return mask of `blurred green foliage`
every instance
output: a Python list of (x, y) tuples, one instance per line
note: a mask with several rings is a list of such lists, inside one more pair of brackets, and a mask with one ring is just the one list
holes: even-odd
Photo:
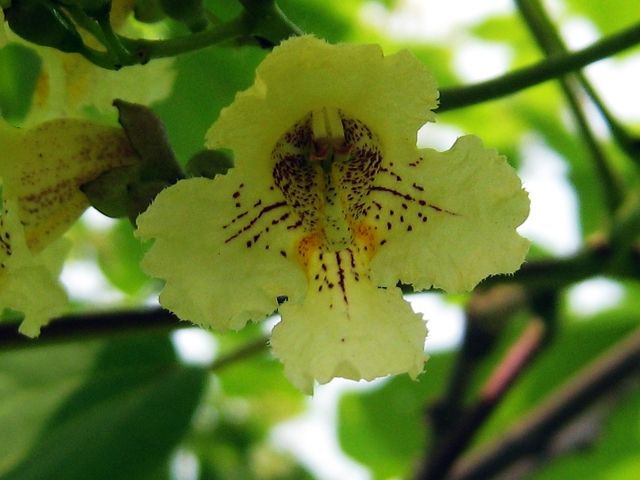
[(53, 478), (82, 479), (91, 478), (118, 479), (147, 478), (148, 473), (163, 469), (176, 442), (184, 433), (199, 402), (206, 378), (206, 371), (200, 368), (182, 366), (178, 361), (167, 336), (143, 334), (110, 341), (93, 341), (41, 347), (13, 352), (0, 352), (1, 365), (0, 388), (3, 398), (0, 423), (3, 427), (0, 472), (3, 479), (34, 479)]

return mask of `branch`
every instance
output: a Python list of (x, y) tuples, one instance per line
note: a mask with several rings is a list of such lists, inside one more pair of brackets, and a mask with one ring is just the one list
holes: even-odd
[(70, 315), (55, 319), (47, 326), (43, 327), (40, 337), (33, 339), (20, 334), (15, 323), (8, 323), (0, 324), (0, 346), (3, 350), (16, 348), (33, 347), (60, 342), (77, 341), (83, 339), (126, 334), (138, 331), (163, 330), (168, 330), (192, 326), (187, 322), (180, 322), (176, 316), (160, 307), (146, 310), (135, 310), (115, 312), (93, 313)]
[(219, 371), (227, 366), (236, 362), (252, 356), (266, 350), (268, 346), (268, 337), (261, 337), (240, 347), (233, 351), (214, 360), (209, 367), (210, 371)]
[(519, 423), (512, 427), (495, 442), (478, 453), (458, 462), (448, 480), (466, 480), (492, 478), (523, 457), (538, 454), (553, 436), (585, 410), (627, 379), (640, 373), (640, 328), (626, 338), (616, 344), (573, 377)]
[(221, 43), (239, 39), (250, 34), (249, 26), (244, 16), (240, 16), (239, 18), (197, 33), (171, 39), (159, 40), (131, 39), (120, 36), (120, 40), (132, 54), (128, 64), (143, 64), (154, 58), (160, 58), (169, 57), (197, 50)]
[[(588, 84), (583, 75), (576, 75), (560, 77), (559, 82), (584, 141), (588, 148), (603, 185), (604, 196), (609, 214), (613, 214), (623, 201), (624, 195), (620, 179), (612, 167), (611, 162), (597, 140), (595, 134), (589, 124), (578, 97), (579, 91), (577, 80), (583, 85)], [(547, 56), (566, 53), (566, 48), (561, 38), (548, 17), (539, 0), (515, 0), (520, 12), (538, 44)]]
[[(489, 277), (477, 289), (485, 290), (497, 284), (513, 283), (522, 285), (531, 293), (542, 292), (563, 287), (598, 274), (606, 274), (621, 278), (640, 278), (640, 250), (635, 244), (640, 226), (640, 196), (635, 203), (631, 202), (622, 209), (612, 227), (609, 241), (595, 244), (570, 258), (535, 261), (527, 263), (514, 275)], [(17, 332), (16, 324), (6, 323), (0, 325), (0, 348), (18, 348), (30, 346), (36, 346), (49, 341), (66, 341), (80, 338), (113, 335), (123, 332), (161, 328), (168, 329), (191, 326), (190, 322), (181, 322), (172, 314), (159, 308), (154, 309), (71, 315), (52, 320), (50, 325), (43, 328), (43, 333), (37, 341), (23, 336)], [(402, 285), (403, 291), (408, 294), (413, 292), (410, 286)]]
[[(566, 53), (567, 49), (563, 39), (557, 32), (539, 0), (515, 0), (541, 46), (548, 53)], [(607, 124), (612, 135), (622, 149), (635, 161), (639, 161), (640, 139), (631, 135), (611, 113), (586, 77), (581, 72), (577, 72), (575, 76)]]
[(440, 106), (436, 112), (440, 113), (502, 97), (582, 68), (589, 64), (610, 56), (631, 47), (640, 42), (640, 23), (618, 33), (604, 38), (586, 48), (571, 53), (559, 54), (541, 61), (531, 66), (514, 71), (494, 79), (467, 86), (445, 88), (440, 91)]
[(464, 401), (476, 371), (486, 357), (493, 351), (507, 324), (516, 312), (522, 309), (527, 300), (524, 289), (516, 285), (506, 285), (502, 284), (486, 290), (476, 290), (473, 294), (465, 309), (466, 320), (463, 342), (456, 356), (456, 360), (445, 391), (429, 408), (429, 421), (432, 431), (432, 438), (442, 438), (450, 431), (451, 427), (462, 415), (465, 409)]
[(444, 478), (455, 461), (471, 442), (474, 436), (499, 403), (509, 389), (524, 370), (531, 365), (531, 361), (542, 345), (546, 330), (544, 322), (535, 317), (522, 334), (511, 347), (505, 356), (495, 369), (482, 389), (479, 400), (464, 414), (454, 427), (450, 434), (437, 444), (429, 461), (423, 467), (415, 478), (423, 480), (439, 480)]

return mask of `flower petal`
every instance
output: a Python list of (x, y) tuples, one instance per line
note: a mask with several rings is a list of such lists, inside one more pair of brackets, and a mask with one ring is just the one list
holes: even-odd
[(0, 120), (0, 142), (3, 152), (0, 162), (0, 177), (4, 181), (4, 197), (17, 199), (18, 205), (17, 213), (24, 227), (27, 244), (33, 251), (38, 251), (66, 231), (89, 205), (87, 198), (80, 190), (80, 186), (112, 168), (134, 164), (138, 159), (122, 129), (97, 124), (89, 121), (73, 119), (61, 119), (49, 121), (32, 128), (21, 130), (10, 126)]
[(271, 343), (274, 354), (285, 364), (285, 373), (292, 383), (307, 393), (312, 393), (315, 379), (323, 385), (335, 377), (371, 380), (381, 376), (408, 372), (414, 378), (422, 372), (425, 360), (424, 345), (426, 326), (420, 315), (413, 312), (409, 304), (403, 300), (398, 288), (378, 289), (371, 281), (367, 273), (367, 260), (360, 251), (348, 249), (338, 252), (325, 252), (315, 256), (308, 267), (312, 279), (314, 271), (320, 273), (310, 283), (303, 304), (286, 303), (279, 308), (283, 319), (273, 330)]
[(8, 308), (24, 313), (24, 319), (20, 327), (20, 332), (31, 337), (37, 336), (42, 326), (47, 324), (50, 319), (62, 313), (67, 302), (66, 294), (57, 280), (57, 275), (62, 264), (61, 259), (67, 254), (68, 246), (62, 238), (39, 254), (34, 254), (27, 246), (24, 235), (24, 230), (16, 214), (17, 208), (16, 202), (4, 198), (3, 209), (0, 218), (0, 311)]
[[(273, 50), (258, 67), (254, 85), (237, 95), (233, 104), (222, 111), (219, 118), (206, 135), (210, 148), (224, 147), (234, 151), (237, 167), (259, 169), (261, 175), (267, 178), (272, 174), (273, 162), (270, 155), (279, 138), (295, 124), (311, 112), (326, 107), (334, 107), (363, 122), (378, 134), (386, 152), (393, 157), (394, 145), (399, 142), (415, 145), (417, 129), (434, 117), (430, 111), (437, 105), (437, 92), (434, 80), (421, 63), (406, 50), (384, 57), (379, 45), (353, 45), (347, 44), (331, 45), (312, 36), (303, 36), (289, 39)], [(398, 88), (398, 79), (402, 79), (402, 88)]]
[(240, 172), (233, 168), (227, 175), (217, 177), (213, 180), (202, 178), (183, 180), (161, 192), (147, 211), (138, 218), (138, 236), (156, 240), (141, 264), (150, 275), (166, 280), (166, 284), (160, 296), (160, 303), (183, 319), (218, 329), (225, 328), (239, 329), (249, 320), (260, 320), (277, 310), (277, 296), (287, 295), (291, 301), (302, 298), (306, 281), (302, 270), (293, 258), (295, 243), (300, 235), (292, 228), (293, 220), (279, 190), (267, 188), (270, 184), (263, 180), (259, 182), (251, 171)]
[(369, 210), (370, 220), (376, 224), (380, 247), (372, 261), (372, 273), (374, 281), (381, 285), (395, 285), (399, 281), (412, 284), (418, 289), (437, 287), (449, 291), (470, 290), (480, 281), (489, 275), (514, 272), (522, 264), (529, 247), (529, 242), (517, 234), (516, 227), (524, 221), (529, 211), (529, 200), (515, 172), (495, 150), (485, 149), (477, 136), (460, 137), (449, 151), (441, 153), (427, 148), (404, 162), (398, 161), (389, 165), (387, 174), (379, 176), (372, 192), (374, 203), (381, 206)]

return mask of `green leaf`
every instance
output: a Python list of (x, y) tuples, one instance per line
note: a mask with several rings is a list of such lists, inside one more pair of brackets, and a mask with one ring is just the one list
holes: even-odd
[(276, 423), (300, 413), (304, 405), (305, 397), (284, 377), (282, 364), (274, 360), (272, 356), (266, 352), (230, 365), (220, 371), (218, 375), (225, 395), (229, 397), (242, 398), (250, 408), (250, 415), (261, 430), (266, 431)]
[(232, 102), (237, 92), (250, 86), (254, 80), (255, 68), (267, 52), (252, 47), (236, 48), (211, 47), (194, 53), (177, 57), (174, 64), (177, 74), (172, 95), (164, 101), (154, 106), (154, 110), (163, 121), (170, 137), (170, 143), (179, 158), (183, 163), (195, 153), (203, 148), (205, 134), (218, 116), (221, 109)]
[(0, 424), (2, 433), (0, 437), (0, 477), (3, 478), (6, 473), (24, 459), (29, 448), (36, 440), (46, 418), (74, 392), (78, 390), (94, 368), (95, 359), (102, 347), (102, 342), (91, 341), (82, 343), (63, 344), (29, 348), (21, 350), (0, 352)]
[(353, 393), (343, 396), (339, 405), (338, 435), (342, 448), (350, 456), (370, 468), (376, 478), (405, 477), (419, 457), (426, 451), (427, 427), (425, 408), (442, 392), (451, 364), (452, 357), (448, 355), (438, 355), (430, 358), (427, 363), (426, 372), (415, 382), (404, 376), (397, 376), (386, 382), (382, 387), (362, 393)]
[(31, 49), (15, 43), (11, 43), (0, 49), (0, 113), (6, 120), (17, 121), (22, 120), (29, 110), (32, 98), (38, 79), (42, 62), (39, 56)]
[(636, 480), (640, 471), (640, 416), (640, 390), (637, 386), (633, 391), (627, 392), (611, 412), (611, 416), (604, 421), (603, 429), (596, 437), (596, 443), (589, 448), (564, 456), (545, 466), (536, 475), (537, 480), (561, 480), (573, 478), (587, 478), (591, 480)]
[[(167, 337), (147, 334), (115, 340), (105, 344), (94, 342), (93, 355), (85, 353), (85, 358), (75, 356), (75, 350), (83, 351), (87, 347), (74, 344), (63, 347), (47, 347), (21, 352), (23, 362), (11, 362), (23, 367), (13, 375), (13, 369), (6, 372), (16, 384), (34, 376), (41, 377), (32, 383), (39, 391), (32, 393), (27, 386), (12, 389), (3, 396), (4, 403), (16, 396), (26, 396), (37, 409), (44, 401), (55, 407), (27, 452), (23, 449), (20, 463), (3, 476), (5, 480), (38, 480), (46, 478), (83, 479), (124, 479), (138, 478), (166, 463), (169, 454), (186, 431), (205, 384), (206, 371), (180, 365)], [(30, 415), (30, 407), (23, 403), (11, 413), (15, 416)], [(60, 383), (65, 384), (69, 377), (79, 379), (74, 385), (67, 387), (64, 401)], [(57, 392), (57, 402), (51, 402), (49, 390)], [(3, 355), (11, 360), (12, 352)], [(85, 362), (94, 367), (84, 368)]]
[(472, 28), (472, 32), (483, 40), (504, 44), (512, 50), (514, 54), (512, 61), (511, 68), (518, 67), (530, 64), (537, 60), (542, 56), (531, 34), (527, 29), (520, 16), (515, 14), (505, 15), (492, 16)]
[(63, 10), (49, 3), (26, 0), (18, 2), (12, 2), (11, 6), (4, 11), (6, 20), (13, 31), (24, 39), (36, 44), (55, 48), (64, 52), (83, 52), (85, 48), (81, 37), (71, 20)]
[(332, 43), (344, 41), (354, 28), (357, 13), (363, 2), (360, 0), (347, 2), (334, 0), (330, 1), (322, 0), (280, 0), (278, 3), (289, 19), (306, 32), (312, 33)]
[(150, 279), (141, 269), (139, 264), (144, 254), (145, 249), (141, 242), (133, 234), (133, 228), (129, 221), (121, 220), (110, 230), (105, 241), (97, 241), (97, 249), (99, 266), (109, 281), (120, 290), (130, 295), (134, 295), (139, 293), (150, 284)]
[(609, 34), (630, 26), (634, 22), (638, 20), (638, 4), (625, 0), (590, 1), (576, 0), (568, 0), (567, 4), (571, 11), (586, 16), (590, 21), (594, 22), (600, 31), (604, 34)]

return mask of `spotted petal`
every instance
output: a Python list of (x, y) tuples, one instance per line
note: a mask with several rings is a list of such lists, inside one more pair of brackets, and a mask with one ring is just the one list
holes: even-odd
[(380, 376), (407, 372), (414, 378), (422, 372), (425, 360), (424, 345), (426, 326), (420, 315), (414, 313), (397, 288), (383, 289), (375, 287), (368, 274), (368, 260), (362, 252), (351, 248), (344, 251), (317, 253), (308, 266), (311, 277), (303, 304), (287, 303), (281, 306), (282, 321), (273, 329), (271, 344), (275, 355), (283, 361), (286, 375), (292, 383), (305, 392), (312, 393), (315, 380), (322, 384), (336, 377), (371, 380)]
[(67, 250), (66, 243), (60, 236), (71, 226), (88, 206), (88, 201), (80, 189), (81, 185), (95, 178), (110, 168), (134, 163), (137, 159), (121, 129), (99, 125), (84, 120), (54, 120), (29, 129), (16, 129), (0, 119), (0, 145), (2, 152), (0, 159), (0, 180), (2, 184), (2, 212), (0, 216), (0, 310), (8, 308), (22, 312), (25, 317), (19, 330), (30, 336), (38, 335), (41, 326), (60, 313), (66, 304), (66, 295), (57, 280)]
[(33, 251), (38, 251), (65, 232), (89, 205), (88, 200), (78, 187), (112, 168), (135, 163), (137, 158), (122, 129), (75, 119), (60, 119), (49, 121), (28, 129), (17, 129), (0, 120), (0, 143), (2, 150), (0, 161), (0, 177), (4, 182), (4, 197), (17, 199), (18, 215), (24, 227), (27, 244)]
[(515, 229), (528, 216), (529, 200), (515, 172), (495, 150), (485, 149), (478, 137), (466, 136), (460, 138), (449, 151), (442, 153), (428, 148), (405, 159), (399, 159), (387, 166), (388, 170), (377, 178), (372, 192), (373, 206), (369, 212), (369, 219), (376, 224), (380, 247), (372, 262), (373, 279), (381, 285), (394, 285), (399, 281), (412, 284), (418, 289), (437, 287), (450, 291), (470, 291), (482, 278), (499, 273), (512, 273), (520, 267), (528, 250), (529, 242), (518, 235)]
[(338, 108), (350, 116), (362, 121), (378, 134), (388, 156), (397, 156), (398, 145), (415, 147), (417, 130), (426, 122), (433, 119), (432, 109), (436, 107), (438, 94), (433, 77), (417, 59), (405, 50), (384, 57), (379, 45), (329, 44), (312, 36), (290, 38), (272, 51), (258, 67), (254, 85), (237, 95), (233, 104), (224, 110), (207, 134), (208, 145), (213, 148), (224, 147), (234, 150), (237, 167), (256, 169), (264, 179), (272, 176), (273, 162), (270, 155), (276, 143), (285, 132), (311, 112), (326, 107)]
[(183, 319), (214, 328), (241, 328), (248, 320), (260, 320), (277, 310), (277, 296), (287, 295), (290, 301), (299, 301), (304, 293), (305, 277), (297, 264), (289, 259), (292, 254), (297, 236), (291, 228), (293, 221), (279, 191), (267, 189), (250, 171), (241, 172), (236, 169), (224, 176), (211, 180), (203, 178), (184, 180), (161, 192), (147, 211), (138, 218), (138, 235), (144, 238), (155, 238), (154, 244), (145, 257), (142, 265), (148, 273), (165, 280), (166, 284), (160, 296), (160, 303)]

